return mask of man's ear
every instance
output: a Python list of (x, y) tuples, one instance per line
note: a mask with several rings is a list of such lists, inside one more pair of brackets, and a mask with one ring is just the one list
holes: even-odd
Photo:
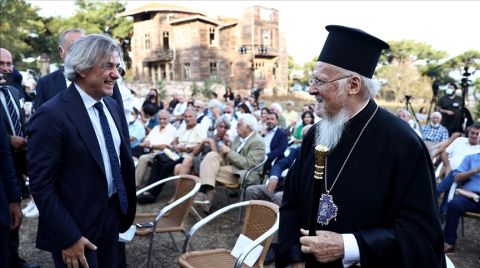
[(80, 77), (85, 78), (87, 75), (88, 70), (80, 70), (82, 71), (78, 71), (77, 73)]
[(347, 91), (349, 95), (358, 95), (361, 89), (361, 79), (358, 75), (354, 75), (349, 79), (348, 86), (349, 84), (348, 91)]

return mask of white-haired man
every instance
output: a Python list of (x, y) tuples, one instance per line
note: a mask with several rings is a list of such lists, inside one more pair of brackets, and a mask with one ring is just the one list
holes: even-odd
[(448, 140), (449, 136), (448, 131), (445, 127), (441, 125), (442, 116), (440, 112), (436, 111), (431, 114), (431, 123), (422, 127), (422, 136), (424, 141), (433, 142), (433, 143), (437, 143)]
[[(326, 27), (329, 34), (312, 74), (309, 91), (317, 100), (317, 111), (323, 119), (303, 140), (302, 148), (286, 179), (282, 205), (280, 209), (279, 245), (276, 257), (276, 267), (305, 267), (345, 267), (360, 265), (364, 267), (445, 267), (445, 258), (443, 252), (443, 238), (434, 196), (434, 178), (432, 166), (424, 144), (409, 126), (389, 112), (379, 107), (372, 98), (379, 88), (371, 79), (382, 50), (389, 47), (385, 42), (360, 30), (343, 26), (331, 25)], [(326, 157), (324, 176), (318, 185), (320, 190), (314, 193), (315, 147), (320, 144), (330, 148)], [(309, 236), (309, 228), (317, 230)], [(314, 201), (319, 203), (318, 207), (313, 207)]]
[(122, 61), (122, 50), (113, 39), (103, 35), (88, 35), (76, 41), (70, 48), (65, 60), (64, 74), (72, 83), (68, 88), (62, 91), (40, 107), (30, 121), (28, 150), (27, 151), (31, 191), (40, 213), (36, 243), (38, 248), (52, 252), (55, 267), (117, 267), (118, 245), (118, 234), (127, 230), (133, 222), (136, 210), (135, 179), (135, 171), (130, 150), (129, 137), (123, 110), (117, 102), (111, 98), (116, 80), (120, 78)]
[(256, 130), (257, 121), (253, 115), (249, 114), (243, 114), (238, 117), (237, 130), (238, 135), (231, 144), (228, 141), (224, 144), (219, 145), (217, 153), (213, 151), (208, 153), (200, 164), (200, 177), (202, 185), (196, 199), (205, 203), (203, 207), (205, 211), (209, 210), (213, 198), (216, 182), (224, 184), (239, 184), (246, 183), (250, 185), (259, 183), (259, 173), (253, 174), (249, 177), (249, 181), (244, 181), (244, 177), (247, 170), (259, 164), (265, 158), (265, 145), (262, 139)]

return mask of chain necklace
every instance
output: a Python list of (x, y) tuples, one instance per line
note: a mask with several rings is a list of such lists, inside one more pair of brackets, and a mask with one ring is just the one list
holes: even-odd
[(378, 105), (374, 112), (370, 117), (356, 139), (346, 158), (341, 167), (330, 189), (328, 189), (327, 184), (327, 166), (328, 156), (325, 162), (325, 193), (322, 193), (319, 204), (319, 208), (317, 218), (317, 223), (324, 225), (328, 225), (331, 219), (336, 219), (338, 209), (337, 205), (333, 201), (333, 197), (330, 193), (335, 185), (342, 172), (352, 153), (366, 128), (375, 115), (378, 110)]

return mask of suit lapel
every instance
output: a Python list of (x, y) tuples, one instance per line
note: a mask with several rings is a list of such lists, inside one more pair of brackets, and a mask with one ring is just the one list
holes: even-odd
[(68, 115), (71, 119), (83, 141), (88, 149), (90, 153), (101, 169), (104, 175), (106, 175), (101, 152), (99, 144), (93, 127), (90, 118), (83, 102), (80, 95), (77, 91), (73, 82), (62, 94), (62, 99), (65, 103), (64, 107)]

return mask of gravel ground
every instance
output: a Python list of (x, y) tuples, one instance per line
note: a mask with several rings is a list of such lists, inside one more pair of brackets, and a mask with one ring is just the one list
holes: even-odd
[[(237, 211), (231, 211), (197, 232), (192, 243), (196, 249), (217, 248), (221, 247), (232, 248), (239, 233), (242, 226), (236, 222), (237, 215)], [(465, 236), (458, 239), (456, 253), (449, 256), (456, 267), (463, 268), (476, 268), (480, 267), (480, 221), (473, 219), (465, 219)], [(29, 262), (38, 264), (42, 267), (53, 267), (51, 256), (48, 252), (42, 251), (35, 247), (35, 242), (38, 219), (32, 219), (24, 218), (20, 233), (20, 255)], [(167, 234), (161, 234), (156, 237), (154, 248), (154, 255), (155, 267), (177, 267), (176, 259), (182, 254), (175, 247)], [(128, 267), (144, 267), (147, 254), (148, 244), (148, 237), (135, 237), (132, 242), (127, 243), (126, 247)], [(147, 211), (151, 212), (161, 208), (173, 193), (173, 187), (167, 186), (164, 190), (155, 204), (143, 206), (138, 206), (138, 211), (142, 212)], [(228, 203), (223, 192), (217, 191), (215, 199), (218, 205), (211, 208), (215, 210)], [(174, 237), (179, 248), (183, 247), (184, 234), (176, 233)], [(198, 220), (192, 214), (188, 218), (187, 228), (191, 226)], [(232, 203), (239, 200), (233, 197)], [(28, 200), (23, 203), (24, 207)], [(275, 267), (273, 265), (265, 267)]]

